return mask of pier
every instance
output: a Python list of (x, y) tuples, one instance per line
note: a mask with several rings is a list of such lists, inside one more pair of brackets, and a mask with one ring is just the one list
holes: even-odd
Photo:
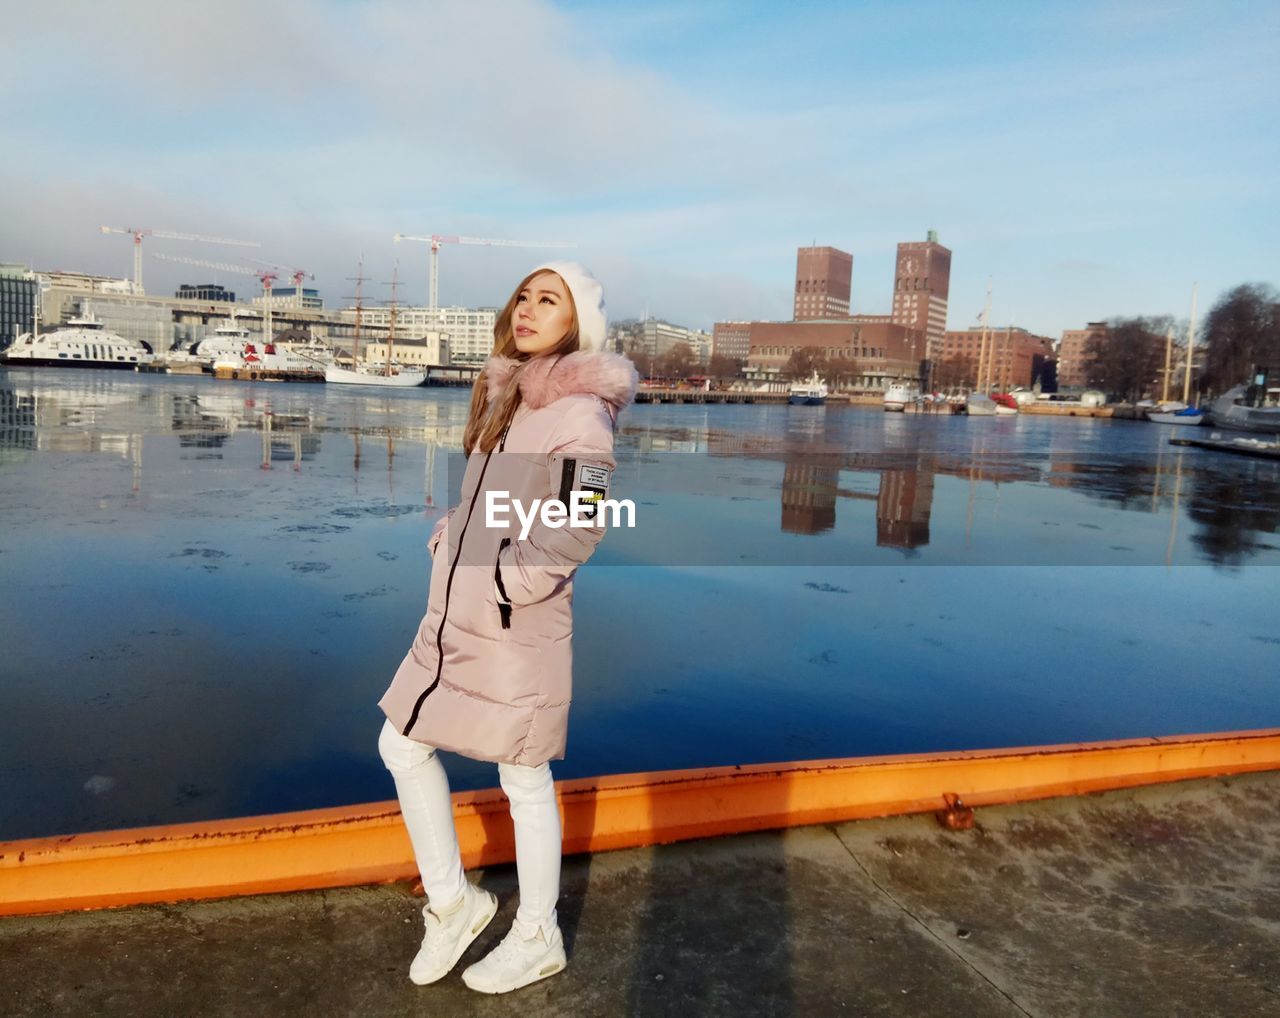
[[(671, 404), (786, 404), (789, 400), (788, 392), (757, 392), (741, 390), (714, 390), (642, 387), (637, 390), (634, 401), (638, 404), (660, 403)], [(828, 402), (834, 401), (832, 397), (828, 397)]]
[(521, 1015), (890, 1015), (1079, 1016), (1258, 1015), (1274, 1013), (1280, 981), (1271, 875), (1280, 863), (1280, 773), (1272, 771), (977, 810), (970, 830), (945, 830), (930, 814), (806, 827), (565, 858), (559, 914), (569, 956), (567, 971), (507, 997), (492, 999), (466, 989), (458, 973), (501, 939), (515, 912), (516, 874), (512, 864), (492, 866), (471, 876), (500, 897), (499, 915), (448, 977), (427, 988), (411, 985), (406, 973), (421, 936), (421, 897), (406, 883), (8, 920), (0, 924), (0, 1010), (14, 1018), (53, 1018), (94, 1013), (238, 1015), (247, 1013)]
[(1116, 416), (1116, 407), (1106, 405), (1098, 407), (1066, 402), (1036, 401), (1019, 407), (1019, 412), (1035, 415), (1066, 417), (1111, 418)]

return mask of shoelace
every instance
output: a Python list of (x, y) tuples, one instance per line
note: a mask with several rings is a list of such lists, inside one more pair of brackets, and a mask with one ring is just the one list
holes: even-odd
[[(424, 945), (433, 948), (439, 945), (444, 939), (447, 925), (446, 921), (436, 914), (428, 909), (424, 913), (425, 924)], [(457, 915), (451, 915), (448, 919), (456, 919)]]
[(537, 936), (537, 930), (532, 937), (525, 937), (518, 928), (513, 926), (499, 944), (490, 955), (495, 962), (506, 962), (522, 953), (522, 944), (534, 940)]

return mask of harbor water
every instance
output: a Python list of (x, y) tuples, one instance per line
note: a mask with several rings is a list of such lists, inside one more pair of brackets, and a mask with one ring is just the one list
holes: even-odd
[[(557, 778), (662, 769), (1166, 735), (1279, 726), (1280, 463), (1169, 446), (1170, 429), (1144, 423), (1082, 418), (901, 416), (862, 406), (633, 406), (621, 418), (613, 496), (635, 501), (635, 528), (613, 530), (575, 581), (575, 697), (566, 759), (554, 766)], [(394, 790), (377, 756), (378, 699), (408, 647), (426, 604), (429, 529), (457, 493), (466, 390), (379, 391), (54, 369), (0, 369), (0, 840), (392, 799)], [(494, 766), (448, 757), (454, 790), (496, 785)]]

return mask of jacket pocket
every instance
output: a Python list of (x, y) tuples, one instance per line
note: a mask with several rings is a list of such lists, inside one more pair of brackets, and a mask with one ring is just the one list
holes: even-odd
[(501, 554), (511, 543), (510, 537), (504, 537), (500, 543), (495, 561), (494, 572), (494, 577), (497, 605), (501, 620), (502, 629), (511, 629), (512, 605), (506, 591), (501, 572)]
[(450, 512), (440, 519), (435, 525), (428, 539), (427, 546), (429, 557), (434, 560), (440, 544), (444, 538), (447, 530), (448, 523), (452, 514), (452, 509)]

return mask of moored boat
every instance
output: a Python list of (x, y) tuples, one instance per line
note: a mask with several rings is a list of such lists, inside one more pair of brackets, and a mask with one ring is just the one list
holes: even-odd
[(371, 386), (412, 387), (422, 385), (426, 378), (426, 373), (418, 370), (410, 370), (394, 364), (389, 371), (381, 367), (359, 366), (353, 369), (330, 365), (324, 368), (325, 383), (330, 384), (351, 384)]
[(144, 342), (126, 339), (107, 330), (90, 312), (86, 311), (80, 317), (69, 320), (65, 326), (48, 332), (23, 333), (0, 357), (11, 366), (69, 367), (134, 370), (140, 365), (149, 364), (153, 358), (152, 348)]
[(1106, 394), (1098, 390), (1086, 390), (1078, 394), (1072, 395), (1061, 393), (1041, 393), (1034, 403), (1041, 405), (1095, 409), (1105, 406), (1107, 402)]
[(1019, 404), (1013, 395), (1008, 393), (996, 393), (991, 396), (991, 400), (995, 405), (995, 414), (998, 416), (1016, 415), (1019, 411)]
[(203, 369), (221, 378), (246, 378), (263, 380), (322, 381), (324, 366), (310, 358), (273, 343), (262, 344), (261, 349), (249, 330), (238, 325), (233, 318), (231, 322), (217, 328), (212, 335), (193, 346), (191, 356), (198, 360)]
[(982, 393), (974, 392), (967, 396), (965, 402), (965, 413), (970, 416), (983, 417), (996, 416), (996, 403), (992, 398)]
[(794, 382), (789, 388), (789, 404), (805, 406), (824, 405), (829, 392), (827, 385), (820, 379), (816, 369), (808, 380)]
[(1211, 404), (1209, 415), (1214, 426), (1234, 430), (1276, 434), (1280, 434), (1280, 405), (1258, 405), (1257, 393), (1251, 400), (1251, 386), (1240, 385), (1229, 390)]
[(213, 333), (194, 344), (190, 349), (191, 355), (197, 358), (203, 366), (209, 370), (214, 371), (219, 367), (242, 367), (246, 348), (252, 344), (252, 336), (248, 329), (238, 325), (233, 311), (231, 320), (215, 329)]
[(918, 387), (912, 384), (894, 383), (885, 393), (883, 406), (885, 411), (892, 412), (904, 412), (907, 405), (918, 401), (921, 395)]
[(396, 317), (395, 289), (397, 285), (398, 271), (393, 278), (389, 328), (385, 361), (381, 364), (361, 363), (359, 359), (362, 308), (361, 288), (364, 281), (362, 262), (356, 280), (355, 333), (351, 368), (342, 367), (334, 363), (324, 367), (324, 379), (327, 384), (344, 384), (406, 388), (420, 386), (427, 380), (427, 370), (411, 369), (396, 362), (393, 355), (395, 339)]
[(1148, 410), (1147, 415), (1148, 420), (1154, 423), (1184, 426), (1198, 426), (1205, 420), (1206, 414), (1202, 409), (1179, 404), (1175, 406), (1164, 406), (1157, 409)]

